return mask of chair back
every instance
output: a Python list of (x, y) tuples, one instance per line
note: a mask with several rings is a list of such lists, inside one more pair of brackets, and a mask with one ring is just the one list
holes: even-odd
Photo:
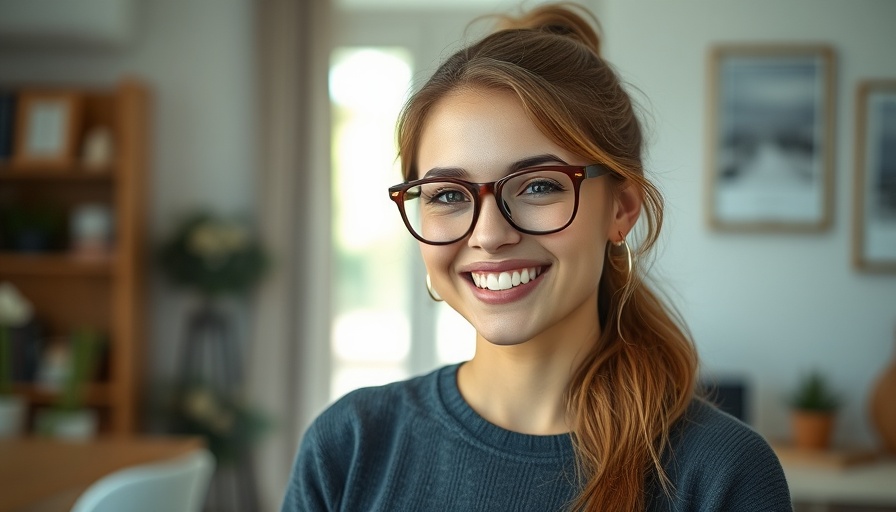
[(91, 485), (78, 499), (70, 512), (156, 512), (160, 511), (181, 512), (198, 512), (202, 509), (215, 465), (214, 458), (208, 450), (200, 449), (177, 458), (161, 462), (143, 464), (122, 469), (103, 477)]

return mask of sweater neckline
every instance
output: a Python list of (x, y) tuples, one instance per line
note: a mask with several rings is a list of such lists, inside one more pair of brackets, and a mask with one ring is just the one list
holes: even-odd
[(457, 372), (461, 363), (443, 367), (438, 374), (438, 393), (445, 412), (453, 425), (461, 434), (477, 443), (510, 457), (536, 458), (553, 461), (572, 458), (574, 453), (570, 434), (540, 435), (525, 434), (508, 430), (489, 422), (470, 407), (461, 394), (457, 382)]

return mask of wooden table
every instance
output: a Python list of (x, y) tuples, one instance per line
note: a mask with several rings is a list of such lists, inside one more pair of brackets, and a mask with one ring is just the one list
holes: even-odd
[(848, 505), (878, 507), (881, 511), (896, 510), (896, 458), (867, 449), (834, 449), (820, 452), (800, 450), (781, 444), (773, 445), (785, 472), (793, 501), (804, 505), (803, 509), (819, 512), (830, 510), (832, 505)]
[(183, 437), (117, 437), (82, 441), (66, 441), (38, 438), (0, 439), (0, 512), (68, 511), (82, 492), (98, 479), (116, 470), (138, 464), (163, 460), (179, 456), (200, 448), (204, 445), (201, 438)]

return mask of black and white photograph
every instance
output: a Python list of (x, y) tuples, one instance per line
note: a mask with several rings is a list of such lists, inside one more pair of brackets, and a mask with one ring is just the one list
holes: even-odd
[(863, 270), (896, 272), (896, 80), (890, 81), (869, 81), (861, 83), (857, 97), (857, 122), (856, 201), (854, 259), (858, 268)]
[(816, 230), (826, 228), (830, 221), (830, 172), (832, 73), (833, 53), (824, 47), (773, 47), (725, 46), (714, 48), (711, 65), (711, 117), (709, 179), (710, 226), (724, 230)]

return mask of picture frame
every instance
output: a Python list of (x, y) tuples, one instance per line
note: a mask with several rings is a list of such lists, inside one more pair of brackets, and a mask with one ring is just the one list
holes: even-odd
[(832, 221), (833, 195), (834, 72), (835, 62), (833, 49), (823, 45), (717, 45), (710, 51), (708, 109), (708, 151), (706, 199), (709, 228), (720, 231), (763, 232), (782, 232), (821, 231), (830, 227)]
[(82, 114), (82, 99), (78, 93), (66, 91), (24, 90), (19, 93), (17, 103), (16, 126), (14, 138), (14, 151), (11, 163), (17, 169), (39, 169), (62, 170), (69, 168), (76, 163), (79, 132)]
[(853, 263), (860, 271), (896, 273), (896, 79), (886, 80), (866, 80), (859, 83), (856, 96), (856, 132), (855, 155)]

